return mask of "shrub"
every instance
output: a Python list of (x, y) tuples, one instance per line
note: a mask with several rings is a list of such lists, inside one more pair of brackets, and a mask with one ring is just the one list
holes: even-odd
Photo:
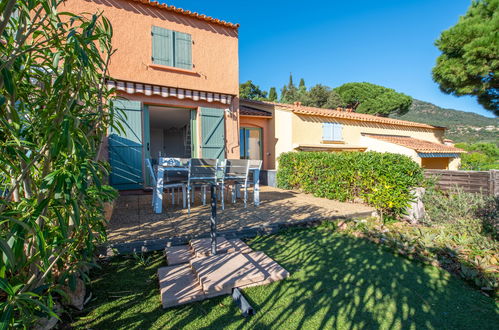
[(279, 169), (277, 175), (278, 186), (285, 189), (298, 189), (316, 196), (343, 201), (352, 201), (357, 198), (376, 208), (383, 218), (393, 219), (402, 215), (412, 198), (411, 189), (423, 183), (423, 172), (419, 165), (406, 156), (388, 153), (366, 152), (344, 152), (336, 153), (314, 152), (289, 152), (282, 154), (279, 158)]
[(483, 226), (485, 231), (491, 234), (495, 239), (499, 239), (499, 197), (495, 196), (497, 197), (492, 197), (487, 199), (484, 204), (478, 207), (475, 213), (476, 217), (482, 220)]
[(499, 288), (498, 265), (499, 255), (497, 242), (483, 234), (481, 221), (477, 219), (458, 219), (454, 221), (431, 226), (424, 224), (411, 225), (403, 222), (387, 224), (380, 223), (378, 219), (368, 219), (351, 223), (346, 231), (358, 237), (365, 237), (376, 243), (390, 247), (399, 254), (441, 267), (459, 276), (489, 295), (496, 296)]
[(449, 223), (461, 220), (466, 220), (474, 218), (477, 210), (484, 205), (487, 198), (481, 194), (467, 193), (457, 186), (447, 191), (443, 191), (434, 187), (428, 188), (423, 198), (426, 212), (425, 221), (428, 224)]
[(105, 240), (105, 222), (102, 204), (115, 196), (115, 190), (103, 183), (109, 166), (98, 160), (98, 151), (109, 126), (113, 123), (114, 112), (108, 105), (113, 91), (106, 88), (107, 68), (112, 51), (111, 45), (112, 31), (109, 21), (100, 15), (77, 16), (66, 12), (58, 13), (57, 8), (64, 0), (32, 0), (26, 1), (2, 1), (2, 13), (0, 21), (0, 189), (3, 195), (0, 201), (0, 328), (33, 328), (37, 319), (55, 315), (54, 310), (67, 286), (73, 289), (94, 261), (94, 246)]

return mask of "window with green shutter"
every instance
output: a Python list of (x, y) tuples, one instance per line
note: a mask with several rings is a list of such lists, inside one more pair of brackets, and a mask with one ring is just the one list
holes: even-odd
[(170, 30), (154, 26), (152, 28), (152, 62), (156, 64), (175, 67), (189, 70), (192, 69), (192, 38), (190, 34)]

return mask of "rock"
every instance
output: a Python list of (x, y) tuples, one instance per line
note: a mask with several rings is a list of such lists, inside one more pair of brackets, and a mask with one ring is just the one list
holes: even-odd
[(74, 291), (73, 292), (69, 286), (64, 286), (63, 285), (62, 290), (66, 293), (67, 297), (65, 297), (65, 304), (73, 307), (79, 310), (83, 310), (85, 300), (86, 290), (85, 286), (84, 281), (79, 278), (77, 278), (76, 282), (76, 286)]
[(420, 222), (425, 216), (425, 208), (422, 199), (425, 193), (425, 188), (419, 187), (412, 190), (411, 193), (414, 197), (414, 200), (410, 204), (406, 210), (407, 215), (404, 216), (404, 219), (412, 224), (416, 224)]
[[(35, 330), (49, 330), (54, 328), (57, 324), (59, 320), (57, 317), (53, 316), (51, 317), (46, 317), (38, 319), (36, 323), (33, 328)], [(57, 302), (54, 306), (54, 313), (60, 316), (62, 312), (62, 308)]]
[(338, 229), (341, 231), (346, 230), (348, 227), (347, 223), (344, 221), (340, 221), (338, 224)]

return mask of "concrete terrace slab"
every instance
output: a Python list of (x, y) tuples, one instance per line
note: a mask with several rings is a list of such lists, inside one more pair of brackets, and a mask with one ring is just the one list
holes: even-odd
[[(356, 203), (344, 203), (317, 197), (307, 194), (263, 186), (260, 195), (261, 203), (259, 207), (255, 207), (251, 202), (251, 197), (246, 209), (240, 199), (235, 205), (227, 199), (224, 211), (218, 203), (217, 217), (217, 230), (231, 232), (240, 232), (276, 226), (285, 226), (312, 221), (330, 220), (337, 218), (365, 217), (369, 215), (375, 210), (367, 205)], [(172, 207), (169, 193), (165, 193), (163, 201), (164, 206), (162, 215), (153, 214), (151, 203), (152, 194), (132, 195), (123, 193), (114, 204), (108, 229), (108, 239), (110, 244), (115, 244), (167, 239), (185, 238), (185, 244), (190, 239), (198, 237), (208, 237), (210, 229), (210, 206), (201, 204), (200, 192), (197, 190), (195, 202), (190, 215), (177, 204)], [(252, 193), (250, 188), (250, 198)]]
[(189, 264), (182, 264), (180, 265), (164, 267), (158, 269), (158, 274), (160, 289), (160, 295), (163, 308), (166, 308), (205, 299), (205, 295), (196, 277), (192, 271)]

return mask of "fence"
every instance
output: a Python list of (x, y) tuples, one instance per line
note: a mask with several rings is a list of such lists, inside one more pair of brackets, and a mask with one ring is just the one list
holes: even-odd
[(466, 192), (481, 193), (494, 196), (499, 196), (499, 170), (481, 171), (465, 171), (457, 170), (459, 171), (441, 170), (425, 170), (425, 177), (436, 177), (438, 186), (443, 190), (447, 190), (452, 187), (458, 186)]

